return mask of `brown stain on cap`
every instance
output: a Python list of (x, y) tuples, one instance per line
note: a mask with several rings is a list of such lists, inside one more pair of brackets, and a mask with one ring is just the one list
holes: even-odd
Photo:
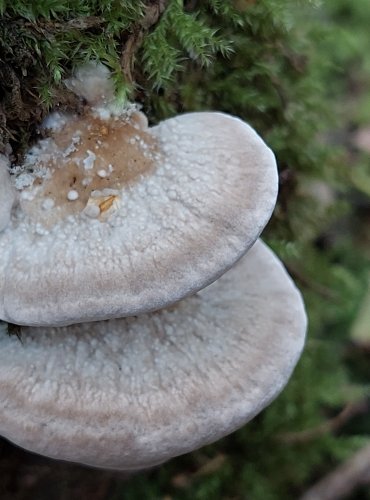
[[(105, 121), (90, 114), (81, 117), (77, 116), (71, 117), (61, 129), (51, 133), (53, 147), (46, 163), (36, 162), (35, 170), (46, 167), (52, 173), (46, 178), (38, 178), (33, 185), (42, 187), (31, 201), (27, 200), (22, 203), (24, 210), (34, 217), (49, 220), (79, 213), (85, 208), (91, 195), (95, 191), (102, 191), (107, 189), (120, 190), (136, 182), (144, 175), (148, 175), (154, 168), (159, 156), (159, 149), (155, 138), (146, 130), (140, 129), (140, 120), (133, 114), (128, 121), (115, 116)], [(42, 213), (42, 202), (46, 199), (52, 199), (54, 206), (52, 214)], [(108, 197), (101, 210), (110, 208), (114, 200)], [(71, 200), (67, 194), (71, 191), (76, 191), (77, 197)]]

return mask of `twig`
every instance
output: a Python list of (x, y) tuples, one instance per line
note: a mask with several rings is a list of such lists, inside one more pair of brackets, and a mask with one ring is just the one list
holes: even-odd
[(315, 292), (325, 298), (331, 300), (338, 303), (338, 295), (327, 287), (315, 282), (296, 269), (293, 265), (285, 263), (285, 265), (290, 274), (292, 275), (305, 286), (312, 289)]
[(368, 401), (363, 401), (355, 402), (347, 404), (344, 408), (338, 415), (316, 427), (296, 432), (289, 432), (278, 435), (277, 438), (281, 442), (289, 444), (297, 444), (306, 443), (311, 441), (330, 432), (334, 432), (338, 430), (352, 418), (357, 415), (369, 411), (369, 406)]
[(181, 473), (174, 476), (171, 481), (171, 484), (177, 488), (187, 488), (197, 479), (214, 473), (218, 471), (225, 463), (227, 459), (224, 454), (220, 453), (207, 461), (194, 472), (185, 473)]
[(340, 500), (346, 498), (356, 489), (360, 486), (370, 484), (370, 445), (367, 445), (355, 454), (348, 460), (335, 469), (312, 487), (302, 496), (300, 500)]
[(38, 19), (37, 23), (33, 22), (25, 22), (24, 26), (35, 30), (45, 34), (45, 29), (49, 34), (53, 34), (57, 32), (64, 32), (70, 30), (71, 28), (76, 29), (81, 31), (101, 26), (106, 22), (103, 17), (93, 16), (87, 16), (85, 17), (80, 17), (74, 18), (64, 22), (46, 20)]
[(132, 32), (125, 43), (124, 49), (121, 54), (121, 58), (120, 62), (123, 73), (128, 83), (132, 84), (134, 80), (133, 75), (136, 54), (142, 43), (144, 35), (150, 28), (156, 24), (163, 13), (169, 0), (156, 0), (156, 2), (147, 6), (145, 10), (145, 14), (138, 25), (134, 27)]

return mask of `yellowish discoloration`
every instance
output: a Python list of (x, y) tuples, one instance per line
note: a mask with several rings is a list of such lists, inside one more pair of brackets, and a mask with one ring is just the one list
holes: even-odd
[(103, 213), (109, 210), (112, 206), (114, 202), (117, 198), (117, 196), (113, 195), (108, 197), (98, 205), (101, 213)]
[(101, 221), (106, 221), (110, 216), (116, 212), (120, 205), (120, 196), (115, 194), (109, 195), (99, 194), (94, 192), (88, 201), (83, 211), (84, 215), (90, 218), (98, 219)]
[(107, 128), (104, 124), (100, 129), (100, 134), (103, 136), (107, 136), (109, 132), (108, 127)]

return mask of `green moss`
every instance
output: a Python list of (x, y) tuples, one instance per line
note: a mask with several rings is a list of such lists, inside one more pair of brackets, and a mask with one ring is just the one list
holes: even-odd
[(170, 0), (165, 10), (165, 2), (139, 2), (134, 0), (122, 2), (118, 0), (93, 1), (47, 0), (32, 2), (21, 0), (13, 2), (2, 0), (0, 7), (2, 18), (0, 24), (0, 70), (2, 77), (0, 87), (4, 94), (0, 124), (0, 149), (10, 139), (13, 146), (18, 150), (25, 130), (28, 138), (42, 116), (54, 105), (70, 106), (72, 97), (67, 93), (61, 81), (76, 67), (90, 60), (100, 61), (108, 66), (112, 71), (118, 95), (122, 101), (139, 98), (143, 91), (147, 94), (165, 87), (167, 83), (174, 80), (176, 72), (184, 69), (188, 57), (201, 66), (208, 66), (217, 52), (227, 56), (231, 49), (230, 43), (197, 15), (185, 11), (181, 0)]

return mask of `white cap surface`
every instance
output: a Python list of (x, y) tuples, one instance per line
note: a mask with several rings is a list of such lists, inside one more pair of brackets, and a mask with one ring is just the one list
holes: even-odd
[(9, 162), (7, 158), (4, 155), (0, 154), (0, 232), (8, 225), (10, 220), (11, 212), (15, 199), (15, 193), (10, 181), (10, 175), (8, 170)]
[[(35, 326), (58, 326), (134, 315), (162, 308), (198, 291), (212, 282), (233, 265), (253, 244), (270, 217), (276, 200), (278, 179), (274, 155), (253, 129), (239, 119), (219, 113), (190, 113), (167, 120), (150, 129), (143, 129), (143, 120), (134, 113), (130, 123), (114, 116), (106, 121), (95, 116), (86, 118), (72, 117), (66, 123), (58, 117), (52, 137), (44, 140), (31, 150), (26, 160), (33, 168), (32, 173), (23, 173), (14, 180), (20, 193), (20, 206), (7, 230), (0, 235), (0, 319), (14, 323)], [(108, 173), (105, 177), (99, 174), (103, 169)]]
[(306, 326), (306, 318), (302, 298), (279, 260), (263, 243), (257, 242), (246, 256), (233, 268), (212, 285), (168, 309), (138, 317), (77, 325), (59, 328), (22, 328), (22, 342), (4, 333), (0, 336), (0, 434), (23, 447), (50, 457), (108, 468), (123, 469), (138, 469), (151, 466), (214, 441), (242, 426), (271, 402), (286, 384), (303, 348)]

